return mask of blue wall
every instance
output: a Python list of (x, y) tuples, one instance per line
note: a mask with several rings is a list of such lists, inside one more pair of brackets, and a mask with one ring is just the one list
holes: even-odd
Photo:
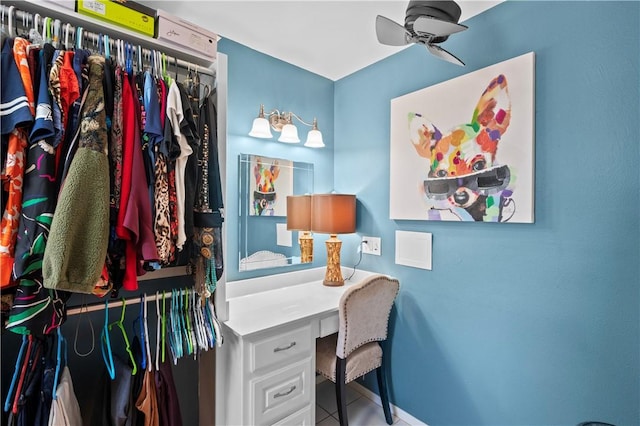
[[(360, 267), (397, 276), (403, 285), (392, 318), (390, 363), (391, 399), (394, 404), (430, 425), (528, 425), (571, 424), (596, 419), (621, 425), (640, 424), (640, 312), (639, 131), (640, 108), (638, 99), (640, 4), (636, 2), (506, 2), (466, 22), (470, 29), (449, 39), (444, 45), (468, 63), (463, 69), (428, 56), (420, 46), (411, 47), (336, 82), (332, 82), (226, 40), (220, 43), (220, 50), (229, 56), (229, 96), (228, 177), (232, 195), (235, 187), (237, 155), (242, 152), (314, 162), (316, 191), (352, 192), (358, 195), (358, 234), (382, 237), (382, 257), (365, 256)], [(389, 125), (390, 99), (531, 51), (536, 52), (536, 224), (489, 224), (389, 220)], [(328, 147), (322, 151), (286, 146), (245, 136), (260, 103), (318, 116)], [(433, 233), (433, 271), (427, 271), (394, 265), (394, 232), (398, 229)], [(342, 264), (355, 264), (358, 235), (343, 236)], [(237, 208), (228, 197), (229, 253), (235, 256), (233, 233), (237, 223)], [(227, 266), (231, 279), (238, 279), (232, 264)], [(316, 240), (315, 254), (322, 255), (323, 249)], [(368, 379), (364, 384), (377, 391), (375, 383)]]
[[(227, 194), (225, 217), (227, 228), (227, 252), (225, 256), (227, 280), (231, 281), (265, 274), (265, 270), (238, 273), (238, 244), (239, 208), (237, 200), (238, 188), (238, 154), (253, 154), (305, 162), (314, 164), (314, 192), (330, 192), (333, 188), (333, 136), (334, 132), (333, 117), (333, 81), (258, 52), (228, 39), (222, 39), (218, 45), (219, 51), (228, 55), (227, 166)], [(253, 119), (257, 116), (260, 104), (264, 104), (266, 112), (275, 109), (294, 112), (306, 121), (310, 121), (316, 116), (326, 147), (319, 149), (308, 148), (303, 146), (309, 128), (296, 122), (302, 143), (294, 145), (277, 142), (278, 133), (274, 132), (274, 139), (259, 139), (248, 136)], [(326, 255), (321, 239), (316, 239), (314, 250), (314, 266), (325, 264)], [(275, 247), (274, 233), (270, 233), (270, 246)], [(270, 222), (274, 229), (273, 218), (263, 218)], [(251, 236), (259, 238), (263, 234)]]
[[(358, 233), (382, 237), (382, 258), (366, 256), (361, 267), (398, 276), (402, 286), (394, 319), (390, 369), (392, 402), (430, 425), (455, 424), (477, 425), (570, 424), (597, 419), (621, 425), (638, 424), (640, 395), (639, 346), (639, 126), (640, 109), (638, 100), (640, 3), (634, 2), (506, 2), (466, 22), (470, 29), (452, 37), (444, 45), (468, 63), (463, 69), (435, 59), (417, 45), (335, 82), (335, 180), (338, 191), (355, 191), (364, 210), (359, 216)], [(390, 99), (531, 51), (536, 52), (536, 156), (535, 225), (389, 221), (389, 125)], [(427, 271), (394, 265), (394, 232), (398, 229), (433, 233), (433, 271)], [(372, 379), (366, 385), (378, 389)]]

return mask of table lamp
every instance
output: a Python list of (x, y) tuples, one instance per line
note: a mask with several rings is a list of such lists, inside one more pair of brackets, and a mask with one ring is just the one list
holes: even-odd
[(340, 286), (344, 285), (344, 280), (342, 276), (340, 262), (340, 252), (342, 242), (337, 238), (337, 234), (346, 233), (353, 233), (356, 229), (356, 199), (355, 195), (340, 194), (314, 194), (311, 198), (311, 230), (314, 232), (330, 234), (330, 238), (326, 241), (327, 255), (327, 267), (325, 277), (323, 284), (327, 286)]
[(301, 254), (301, 263), (309, 263), (313, 261), (313, 238), (310, 232), (311, 226), (311, 195), (298, 195), (294, 196), (287, 196), (287, 230), (295, 230), (299, 231), (299, 237), (298, 241), (300, 246)]

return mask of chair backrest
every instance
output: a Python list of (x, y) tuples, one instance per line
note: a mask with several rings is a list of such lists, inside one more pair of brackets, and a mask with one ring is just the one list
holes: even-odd
[(387, 336), (388, 321), (393, 302), (399, 291), (399, 281), (384, 275), (374, 275), (351, 287), (346, 291), (341, 298), (339, 306), (339, 328), (336, 351), (337, 356), (344, 359), (354, 350), (369, 342), (386, 340)]

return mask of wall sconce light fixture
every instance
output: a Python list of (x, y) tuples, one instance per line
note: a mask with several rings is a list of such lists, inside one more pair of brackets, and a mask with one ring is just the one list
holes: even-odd
[(249, 136), (260, 138), (272, 138), (271, 129), (282, 133), (277, 141), (287, 143), (300, 143), (297, 127), (291, 122), (294, 117), (303, 124), (312, 128), (307, 135), (307, 139), (304, 145), (308, 147), (317, 148), (321, 148), (325, 146), (323, 142), (322, 135), (318, 129), (316, 117), (311, 124), (307, 123), (294, 113), (281, 111), (275, 109), (270, 112), (265, 114), (264, 109), (264, 105), (261, 104), (258, 117), (253, 120), (253, 124)]

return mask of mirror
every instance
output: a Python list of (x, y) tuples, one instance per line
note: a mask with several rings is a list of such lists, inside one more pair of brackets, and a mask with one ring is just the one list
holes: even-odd
[(296, 265), (301, 263), (297, 231), (286, 231), (286, 215), (287, 195), (313, 194), (314, 164), (250, 154), (239, 154), (239, 201), (239, 272), (268, 268)]

